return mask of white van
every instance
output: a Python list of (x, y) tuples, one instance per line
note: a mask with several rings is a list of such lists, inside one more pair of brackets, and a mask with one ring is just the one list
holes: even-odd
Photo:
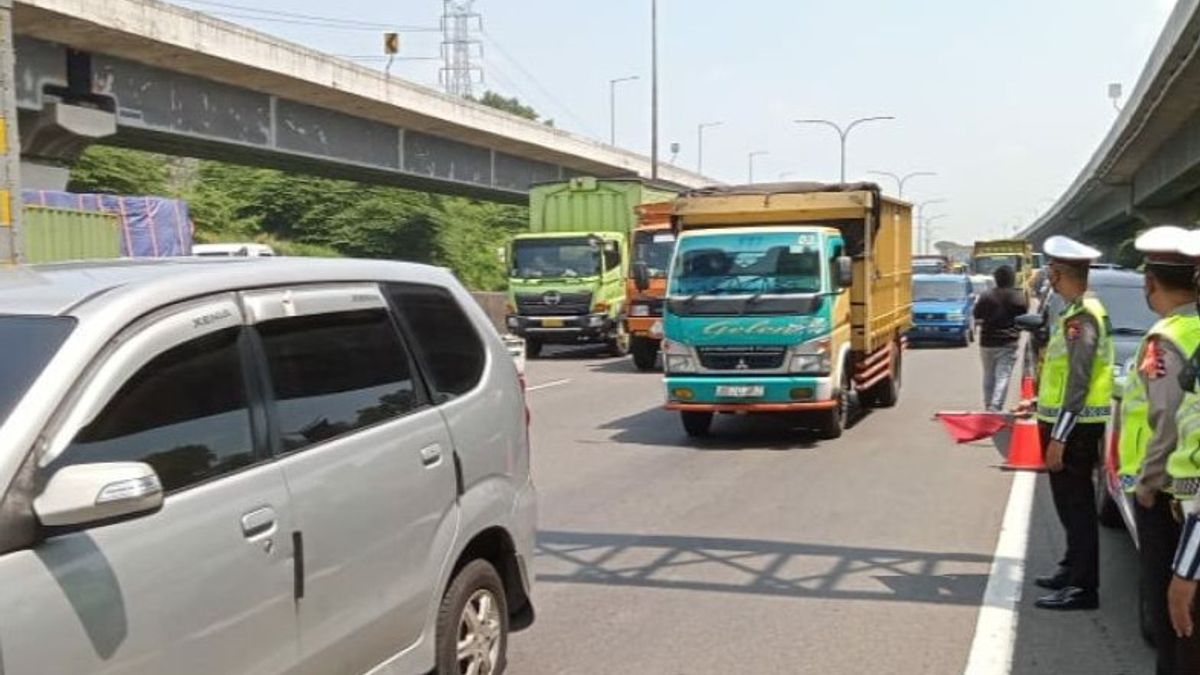
[(0, 671), (7, 675), (150, 673), (171, 675), (503, 672), (509, 628), (531, 622), (530, 583), (536, 504), (530, 473), (526, 408), (515, 364), (483, 312), (449, 272), (426, 266), (379, 261), (169, 259), (0, 269), (0, 541)]
[(276, 254), (272, 247), (264, 244), (252, 243), (219, 243), (215, 244), (197, 244), (192, 246), (192, 255), (198, 257), (274, 257)]

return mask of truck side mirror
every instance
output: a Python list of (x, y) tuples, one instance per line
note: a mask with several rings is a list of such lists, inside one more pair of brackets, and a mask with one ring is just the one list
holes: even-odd
[(650, 277), (648, 264), (642, 261), (634, 262), (631, 270), (634, 283), (638, 291), (643, 292), (649, 289), (650, 285)]
[(836, 271), (836, 278), (839, 289), (848, 288), (853, 285), (853, 262), (851, 257), (847, 256), (840, 256), (835, 259)]
[(1023, 331), (1034, 332), (1040, 330), (1044, 323), (1044, 318), (1041, 314), (1035, 313), (1028, 313), (1018, 317), (1014, 320), (1017, 326)]

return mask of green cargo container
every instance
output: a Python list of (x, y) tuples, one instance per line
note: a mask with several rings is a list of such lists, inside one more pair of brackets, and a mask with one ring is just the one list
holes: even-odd
[(581, 232), (617, 232), (628, 234), (636, 227), (637, 219), (634, 207), (642, 204), (674, 200), (677, 193), (669, 188), (656, 186), (639, 179), (599, 179), (592, 177), (579, 177), (566, 181), (533, 186), (530, 193), (530, 231), (536, 233)]
[(111, 259), (121, 257), (120, 221), (117, 215), (28, 205), (23, 212), (23, 225), (25, 241), (25, 259), (27, 263), (42, 263), (92, 259)]

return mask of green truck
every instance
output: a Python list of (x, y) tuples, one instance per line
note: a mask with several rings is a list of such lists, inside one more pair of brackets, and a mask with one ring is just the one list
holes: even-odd
[(651, 184), (638, 178), (616, 179), (577, 177), (570, 180), (536, 185), (530, 193), (530, 233), (515, 236), (509, 248), (509, 293), (506, 322), (509, 331), (525, 340), (527, 358), (536, 358), (545, 344), (606, 343), (612, 356), (625, 356), (629, 350), (629, 337), (623, 324), (626, 292), (625, 283), (629, 271), (628, 238), (637, 224), (636, 205), (671, 200), (678, 194), (670, 187)]

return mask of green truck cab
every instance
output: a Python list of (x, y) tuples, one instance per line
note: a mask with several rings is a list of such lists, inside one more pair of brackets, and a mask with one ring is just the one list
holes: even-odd
[(605, 343), (613, 356), (625, 356), (629, 350), (629, 337), (624, 326), (629, 237), (637, 223), (636, 205), (672, 199), (676, 193), (668, 187), (651, 185), (640, 179), (603, 179), (579, 177), (564, 181), (535, 185), (530, 193), (530, 232), (513, 237), (508, 253), (509, 270), (506, 326), (511, 333), (525, 340), (527, 357), (536, 358), (545, 344)]
[(678, 238), (669, 279), (663, 320), (666, 409), (679, 412), (685, 431), (691, 436), (707, 435), (715, 414), (771, 414), (792, 416), (827, 440), (840, 436), (855, 408), (895, 406), (900, 392), (903, 337), (911, 325), (911, 205), (884, 197), (874, 184), (829, 185), (798, 183), (707, 188), (683, 195), (675, 202), (672, 219)]

